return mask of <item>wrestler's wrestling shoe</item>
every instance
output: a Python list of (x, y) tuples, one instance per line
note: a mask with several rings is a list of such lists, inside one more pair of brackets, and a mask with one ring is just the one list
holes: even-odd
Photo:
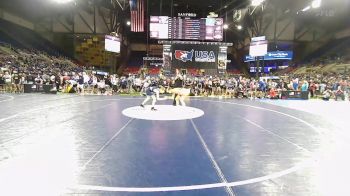
[(157, 111), (157, 108), (156, 110), (153, 106), (151, 109), (151, 111)]
[(145, 107), (142, 103), (140, 106), (140, 107), (144, 108)]

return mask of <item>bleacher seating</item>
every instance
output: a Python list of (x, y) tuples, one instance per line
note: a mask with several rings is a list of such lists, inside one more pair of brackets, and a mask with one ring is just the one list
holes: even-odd
[(235, 69), (230, 69), (232, 70), (227, 70), (227, 73), (229, 74), (238, 75), (243, 73), (239, 70)]
[(132, 74), (136, 74), (139, 73), (140, 69), (141, 68), (135, 67), (127, 67), (124, 71), (125, 74), (130, 74), (128, 73)]
[(12, 23), (4, 20), (0, 19), (0, 41), (8, 43), (18, 48), (33, 49), (44, 51), (51, 55), (56, 55), (62, 54), (66, 56), (69, 56), (63, 52), (63, 51), (59, 49), (50, 42), (44, 38), (36, 32), (31, 30)]
[(312, 60), (319, 59), (325, 56), (328, 56), (334, 54), (340, 55), (344, 54), (344, 53), (350, 44), (350, 37), (344, 37), (346, 38), (337, 39), (329, 41), (329, 42), (310, 54), (304, 59), (304, 62), (311, 62)]
[(104, 43), (101, 38), (99, 38), (96, 36), (91, 39), (87, 39), (78, 44), (76, 48), (75, 49), (77, 54), (82, 61), (86, 64), (96, 66), (106, 66), (107, 62), (106, 64), (108, 58), (110, 54), (106, 53), (104, 49)]

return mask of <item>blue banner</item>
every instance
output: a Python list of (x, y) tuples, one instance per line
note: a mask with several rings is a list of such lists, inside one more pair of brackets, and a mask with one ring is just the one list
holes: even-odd
[(264, 56), (264, 60), (277, 60), (279, 59), (292, 60), (293, 54), (293, 52), (291, 51), (276, 51), (272, 52), (269, 52)]
[[(293, 51), (272, 51), (274, 52), (269, 52), (264, 56), (263, 60), (292, 60), (293, 56)], [(245, 56), (244, 62), (251, 62), (255, 61), (255, 58), (251, 56), (247, 55), (248, 56)]]
[(255, 58), (249, 55), (248, 55), (246, 56), (245, 57), (244, 63), (245, 62), (250, 62), (255, 61)]

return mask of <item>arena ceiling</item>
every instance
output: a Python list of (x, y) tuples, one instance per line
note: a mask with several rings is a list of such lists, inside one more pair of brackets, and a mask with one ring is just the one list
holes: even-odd
[[(37, 20), (43, 17), (47, 17), (57, 13), (67, 13), (77, 8), (75, 7), (88, 7), (94, 5), (102, 6), (108, 9), (123, 9), (124, 11), (128, 11), (128, 0), (75, 0), (74, 3), (62, 4), (58, 4), (51, 0), (2, 0), (0, 3), (0, 7), (18, 14), (33, 21)], [(245, 8), (249, 6), (251, 2), (250, 0), (148, 0), (149, 4), (149, 15), (161, 14), (164, 15), (171, 15), (171, 6), (174, 13), (180, 12), (195, 12), (200, 17), (205, 17), (210, 12), (214, 12), (223, 14), (228, 11), (236, 10)], [(274, 0), (269, 0), (273, 5), (277, 5), (282, 8), (287, 7), (293, 9), (303, 5), (304, 0), (286, 0), (282, 1)], [(115, 4), (119, 5), (121, 6), (112, 6)]]
[[(2, 0), (0, 3), (0, 7), (11, 11), (21, 15), (26, 18), (34, 21), (43, 17), (47, 17), (55, 13), (63, 13), (71, 11), (76, 7), (84, 7), (93, 5), (97, 5), (102, 6), (109, 9), (123, 9), (126, 11), (129, 9), (128, 4), (128, 0), (76, 0), (73, 7), (71, 3), (64, 5), (58, 5), (52, 0)], [(198, 0), (149, 0), (149, 8), (150, 14), (156, 14), (171, 15), (171, 5), (173, 5), (173, 11), (192, 12), (198, 13), (199, 16), (204, 17), (210, 12), (213, 11), (220, 12), (227, 8), (227, 9), (240, 8), (247, 6), (251, 2), (248, 0), (233, 0), (235, 1), (227, 0), (204, 0), (206, 1)], [(115, 3), (121, 5), (118, 7), (113, 6), (114, 2)]]
[[(162, 15), (175, 16), (179, 12), (192, 12), (196, 13), (198, 17), (206, 17), (209, 12), (216, 12), (221, 17), (225, 18), (225, 20), (230, 26), (227, 32), (227, 41), (235, 42), (238, 39), (243, 40), (247, 37), (252, 36), (253, 32), (252, 28), (255, 26), (260, 27), (260, 34), (265, 33), (261, 30), (274, 27), (270, 23), (276, 22), (280, 26), (280, 21), (284, 21), (281, 29), (287, 29), (291, 19), (295, 20), (295, 24), (303, 28), (316, 27), (320, 29), (325, 29), (329, 32), (335, 32), (349, 26), (349, 6), (350, 4), (348, 0), (334, 0), (330, 1), (322, 0), (322, 8), (314, 11), (302, 12), (301, 10), (313, 0), (266, 0), (263, 5), (256, 8), (251, 6), (251, 0), (148, 0), (148, 15)], [(79, 9), (87, 10), (85, 12), (92, 15), (92, 8), (94, 5), (104, 9), (107, 16), (111, 10), (119, 13), (117, 17), (120, 23), (125, 24), (130, 17), (129, 4), (129, 0), (79, 0), (66, 4), (57, 4), (51, 0), (0, 0), (0, 7), (25, 18), (35, 23), (44, 19), (60, 16), (68, 16)], [(145, 34), (136, 33), (130, 35), (131, 39), (138, 41), (146, 40)], [(241, 20), (236, 20), (235, 15), (239, 11), (243, 16)], [(234, 28), (234, 27), (239, 24), (245, 27), (241, 32)], [(259, 25), (256, 21), (261, 19), (262, 14), (264, 19)], [(112, 27), (105, 30), (108, 31), (113, 31)], [(276, 34), (288, 32), (282, 31)], [(127, 34), (128, 32), (127, 27), (125, 27)], [(278, 21), (273, 19), (277, 17)], [(70, 17), (66, 17), (68, 21)], [(87, 24), (91, 23), (87, 20)]]

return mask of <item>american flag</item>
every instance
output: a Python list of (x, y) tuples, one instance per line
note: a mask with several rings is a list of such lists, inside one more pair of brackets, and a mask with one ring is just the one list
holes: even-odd
[(129, 3), (130, 3), (131, 19), (131, 31), (134, 32), (144, 32), (144, 0), (130, 0)]

